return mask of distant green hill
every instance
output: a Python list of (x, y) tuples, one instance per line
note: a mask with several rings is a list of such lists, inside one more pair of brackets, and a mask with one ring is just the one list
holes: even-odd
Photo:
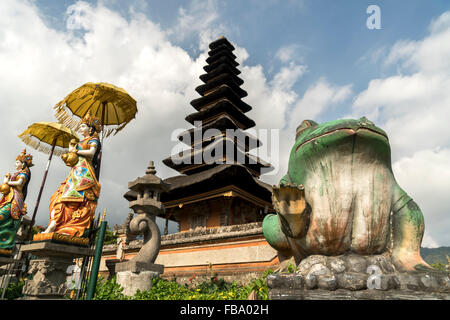
[(421, 248), (421, 255), (424, 260), (428, 263), (431, 264), (435, 263), (440, 262), (444, 264), (447, 264), (446, 254), (450, 257), (450, 247), (446, 246), (442, 246), (444, 247), (432, 248)]

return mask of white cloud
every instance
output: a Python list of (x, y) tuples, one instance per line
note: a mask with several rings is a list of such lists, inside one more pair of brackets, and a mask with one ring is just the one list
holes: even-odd
[[(353, 108), (354, 114), (361, 115), (366, 115), (385, 129), (390, 136), (394, 159), (410, 155), (417, 150), (450, 145), (450, 135), (446, 116), (450, 111), (450, 49), (447, 45), (450, 41), (450, 25), (442, 22), (446, 20), (449, 13), (445, 13), (432, 23), (430, 28), (431, 32), (429, 36), (422, 40), (413, 42), (398, 41), (391, 49), (387, 61), (398, 64), (405, 74), (393, 75), (389, 77), (370, 81), (368, 88), (359, 94), (354, 101)], [(445, 24), (449, 28), (444, 28)]]
[(397, 182), (419, 205), (424, 215), (425, 221), (425, 230), (424, 245), (431, 246), (437, 243), (442, 244), (450, 244), (450, 236), (448, 233), (448, 227), (450, 224), (450, 155), (450, 147), (445, 149), (427, 150), (419, 150), (409, 157), (404, 157), (393, 163), (393, 169)]
[(437, 248), (441, 246), (433, 239), (433, 238), (429, 236), (425, 230), (425, 233), (423, 237), (421, 246), (427, 248)]
[(204, 1), (200, 0), (190, 0), (186, 8), (181, 6), (178, 10), (177, 24), (167, 32), (170, 34), (174, 35), (176, 40), (183, 40), (192, 35), (198, 35), (200, 39), (200, 48), (203, 52), (207, 50), (207, 45), (213, 40), (217, 39), (220, 35), (219, 33), (226, 32), (227, 29), (224, 25), (217, 22), (219, 15), (218, 9), (219, 5), (217, 0), (208, 0)]
[(450, 62), (448, 58), (450, 54), (450, 44), (448, 40), (450, 37), (450, 11), (445, 12), (436, 19), (432, 21), (429, 27), (430, 35), (421, 40), (416, 41), (406, 40), (398, 41), (392, 48), (386, 60), (386, 64), (400, 63), (400, 66), (406, 71), (420, 72), (425, 75), (432, 75), (441, 74), (448, 75), (448, 70), (450, 70)]
[(295, 79), (301, 75), (301, 70), (291, 70), (283, 69), (275, 75), (272, 81), (268, 81), (264, 74), (262, 65), (255, 66), (241, 66), (242, 73), (240, 76), (245, 81), (242, 88), (250, 94), (244, 100), (254, 108), (247, 115), (254, 119), (259, 128), (283, 128), (285, 122), (284, 118), (289, 105), (293, 103), (298, 96), (292, 89), (292, 87), (280, 87), (278, 83), (287, 78)]
[[(101, 178), (102, 192), (98, 207), (100, 212), (106, 206), (109, 210), (108, 214), (114, 223), (120, 223), (129, 211), (128, 204), (122, 196), (127, 190), (127, 182), (143, 175), (149, 160), (155, 160), (160, 176), (167, 176), (172, 170), (162, 165), (161, 160), (170, 154), (170, 132), (177, 127), (187, 127), (183, 115), (189, 113), (188, 104), (196, 94), (193, 88), (200, 83), (199, 77), (204, 59), (193, 60), (184, 50), (171, 44), (167, 39), (166, 33), (142, 15), (136, 14), (128, 21), (117, 13), (104, 7), (78, 2), (68, 8), (67, 15), (68, 27), (66, 31), (56, 31), (47, 27), (40, 17), (38, 9), (31, 3), (23, 1), (1, 1), (0, 9), (5, 16), (0, 22), (0, 70), (1, 74), (0, 91), (3, 98), (0, 111), (4, 116), (9, 115), (8, 121), (4, 121), (4, 148), (11, 151), (0, 159), (0, 167), (4, 170), (12, 169), (16, 154), (25, 146), (16, 136), (32, 123), (39, 121), (55, 121), (52, 107), (67, 94), (86, 82), (109, 82), (125, 89), (138, 101), (138, 115), (119, 135), (105, 139)], [(54, 158), (41, 202), (37, 222), (45, 225), (48, 220), (48, 203), (50, 196), (69, 172), (60, 159)], [(33, 176), (27, 201), (29, 208), (33, 208), (47, 157), (28, 147), (37, 165), (32, 169)]]
[[(176, 142), (169, 140), (174, 129), (191, 127), (184, 119), (186, 115), (195, 111), (188, 103), (199, 95), (193, 90), (201, 83), (199, 79), (205, 64), (207, 45), (228, 28), (221, 24), (216, 2), (211, 0), (203, 4), (193, 0), (186, 8), (179, 11), (179, 18), (175, 26), (165, 30), (141, 14), (131, 10), (129, 20), (99, 3), (95, 6), (79, 0), (67, 10), (67, 30), (56, 31), (47, 26), (34, 2), (2, 0), (0, 6), (3, 17), (0, 21), (0, 93), (2, 97), (0, 111), (4, 116), (3, 131), (3, 149), (8, 151), (0, 160), (0, 166), (5, 172), (12, 169), (15, 157), (25, 145), (16, 138), (29, 124), (39, 121), (54, 121), (52, 106), (83, 83), (100, 81), (109, 82), (125, 89), (137, 100), (139, 111), (136, 118), (119, 134), (105, 140), (101, 179), (102, 191), (98, 209), (108, 208), (109, 221), (121, 224), (129, 211), (127, 202), (122, 196), (127, 190), (127, 182), (143, 175), (150, 159), (154, 160), (160, 177), (164, 178), (178, 173), (163, 165), (161, 160), (169, 156)], [(439, 185), (437, 178), (430, 179), (422, 189), (415, 191), (416, 182), (408, 180), (421, 175), (420, 183), (430, 174), (435, 177), (445, 169), (450, 141), (445, 115), (449, 113), (450, 100), (449, 53), (446, 43), (450, 43), (447, 15), (443, 15), (430, 25), (430, 35), (421, 41), (400, 42), (391, 49), (389, 63), (399, 65), (404, 74), (371, 81), (367, 89), (359, 94), (354, 101), (353, 112), (359, 117), (374, 110), (373, 118), (390, 136), (394, 157), (394, 170), (401, 186), (415, 198), (424, 211), (427, 225), (427, 243), (448, 244), (448, 239), (433, 221), (443, 221), (448, 207), (443, 190), (450, 190), (446, 184)], [(261, 65), (250, 66), (245, 64), (250, 54), (245, 48), (235, 45), (244, 83), (243, 88), (250, 94), (243, 100), (254, 108), (247, 114), (262, 129), (280, 129), (280, 156), (277, 176), (261, 178), (273, 184), (285, 173), (290, 149), (294, 141), (295, 127), (305, 119), (315, 120), (335, 106), (349, 99), (352, 94), (352, 85), (337, 86), (330, 83), (324, 78), (309, 86), (300, 97), (293, 87), (308, 69), (298, 58), (298, 53), (279, 50), (276, 56), (284, 65), (268, 80)], [(46, 225), (48, 218), (48, 200), (69, 171), (59, 158), (54, 158), (41, 202), (37, 223)], [(28, 148), (33, 154), (36, 162), (27, 200), (29, 208), (33, 208), (45, 165), (48, 156)], [(194, 58), (170, 40), (179, 31), (180, 39), (195, 36), (201, 53)], [(426, 171), (426, 163), (437, 170)], [(425, 150), (434, 150), (440, 146), (438, 153)]]
[[(246, 114), (256, 122), (256, 129), (269, 130), (267, 136), (269, 141), (263, 141), (263, 146), (255, 151), (265, 160), (270, 162), (276, 169), (268, 175), (262, 177), (262, 180), (271, 183), (277, 183), (287, 170), (287, 164), (289, 149), (294, 141), (286, 137), (286, 133), (283, 129), (279, 134), (281, 138), (279, 144), (270, 142), (270, 130), (282, 130), (285, 126), (285, 118), (290, 106), (295, 102), (298, 96), (292, 88), (295, 82), (300, 78), (304, 71), (305, 67), (300, 65), (292, 65), (292, 68), (283, 68), (269, 80), (265, 76), (261, 65), (255, 66), (243, 66), (241, 69), (242, 73), (241, 78), (245, 81), (242, 88), (248, 92), (248, 96), (243, 100), (254, 108)], [(270, 158), (261, 155), (266, 149)]]
[(353, 113), (355, 117), (366, 115), (389, 134), (396, 176), (406, 192), (410, 193), (422, 209), (425, 216), (427, 242), (431, 244), (450, 245), (450, 239), (445, 230), (450, 223), (448, 216), (450, 209), (448, 176), (450, 168), (450, 131), (448, 127), (448, 114), (450, 114), (450, 12), (446, 12), (431, 22), (428, 36), (420, 40), (400, 40), (392, 46), (384, 63), (391, 66), (397, 66), (398, 74), (370, 81), (368, 87), (355, 98), (353, 105)]
[[(323, 78), (306, 90), (300, 98), (293, 88), (294, 84), (301, 78), (307, 69), (306, 65), (298, 65), (291, 61), (288, 66), (283, 67), (269, 80), (264, 76), (262, 66), (242, 67), (242, 77), (245, 81), (243, 87), (249, 94), (245, 101), (253, 106), (253, 110), (247, 114), (254, 119), (259, 129), (279, 129), (279, 145), (271, 144), (266, 146), (267, 150), (279, 150), (271, 153), (272, 157), (264, 160), (270, 161), (276, 168), (272, 173), (262, 176), (262, 180), (271, 184), (276, 184), (286, 172), (291, 148), (295, 141), (295, 129), (304, 119), (314, 119), (337, 104), (349, 98), (352, 92), (351, 85), (341, 86), (332, 85)], [(263, 147), (255, 151), (262, 152)]]
[(296, 127), (300, 124), (302, 120), (308, 119), (312, 120), (316, 119), (322, 113), (329, 108), (348, 99), (352, 93), (352, 85), (338, 86), (330, 84), (325, 78), (321, 78), (307, 89), (302, 98), (295, 104), (294, 108), (290, 114), (290, 118), (288, 124), (289, 131), (295, 133)]
[(274, 77), (272, 81), (272, 85), (276, 88), (281, 89), (291, 89), (293, 85), (306, 71), (307, 67), (304, 65), (298, 65), (290, 61), (289, 66), (283, 67), (281, 69)]
[(431, 23), (430, 24), (429, 29), (430, 33), (434, 33), (447, 32), (450, 27), (450, 11), (449, 11), (442, 13), (437, 19), (433, 19)]
[[(30, 124), (39, 121), (56, 121), (52, 107), (70, 92), (86, 82), (108, 82), (126, 89), (137, 101), (139, 111), (135, 119), (120, 133), (105, 140), (104, 145), (101, 177), (102, 191), (98, 207), (99, 212), (107, 206), (110, 223), (121, 223), (129, 211), (127, 202), (122, 196), (127, 190), (127, 182), (143, 175), (149, 161), (154, 159), (159, 176), (164, 178), (178, 173), (163, 165), (161, 161), (170, 155), (175, 142), (170, 140), (172, 130), (191, 127), (184, 119), (186, 115), (195, 111), (188, 103), (199, 95), (193, 90), (201, 83), (200, 79), (207, 55), (203, 51), (195, 60), (184, 50), (170, 42), (170, 30), (164, 30), (141, 14), (131, 12), (129, 20), (99, 3), (97, 6), (80, 1), (69, 7), (66, 13), (66, 30), (56, 31), (45, 25), (37, 7), (26, 1), (1, 1), (0, 8), (6, 17), (0, 23), (0, 73), (0, 92), (4, 103), (0, 105), (0, 112), (12, 115), (4, 125), (4, 148), (11, 151), (11, 157), (1, 157), (0, 168), (6, 171), (14, 164), (14, 153), (18, 154), (25, 145), (15, 137)], [(235, 45), (245, 89), (250, 93), (246, 101), (255, 108), (248, 115), (255, 120), (259, 128), (283, 128), (288, 107), (298, 99), (291, 87), (305, 70), (305, 66), (293, 64), (280, 70), (272, 79), (267, 80), (261, 66), (247, 66), (243, 64), (249, 55), (246, 49)], [(53, 158), (37, 218), (37, 223), (46, 225), (48, 220), (48, 202), (51, 195), (68, 173), (68, 169), (59, 158)], [(29, 208), (33, 208), (47, 157), (28, 147), (36, 160), (27, 200)], [(198, 33), (200, 45), (205, 51), (208, 43), (215, 39), (213, 29), (208, 28)], [(186, 19), (189, 14), (201, 14), (193, 9), (200, 3), (193, 2), (191, 13), (182, 10), (180, 15)], [(212, 1), (210, 9), (214, 9)]]
[(303, 62), (304, 60), (303, 53), (307, 50), (305, 47), (298, 45), (300, 44), (293, 43), (295, 44), (290, 44), (279, 48), (275, 55), (275, 57), (281, 61), (283, 63), (287, 63), (295, 61), (296, 62)]

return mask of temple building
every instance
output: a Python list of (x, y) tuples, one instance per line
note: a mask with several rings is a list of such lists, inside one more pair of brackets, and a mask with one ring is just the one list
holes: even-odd
[(210, 49), (204, 69), (207, 72), (199, 77), (204, 83), (195, 89), (202, 96), (190, 102), (197, 111), (188, 115), (185, 119), (195, 127), (180, 134), (178, 138), (190, 146), (189, 150), (163, 160), (164, 164), (178, 171), (180, 175), (169, 178), (164, 181), (172, 186), (169, 192), (162, 194), (161, 199), (166, 207), (166, 218), (177, 221), (181, 232), (192, 230), (198, 227), (210, 228), (261, 221), (271, 206), (271, 187), (258, 179), (262, 169), (271, 170), (271, 165), (247, 152), (261, 145), (260, 141), (244, 131), (255, 126), (255, 122), (244, 114), (253, 109), (241, 99), (248, 93), (240, 87), (244, 81), (237, 76), (241, 73), (237, 68), (236, 56), (232, 52), (235, 48), (226, 38), (222, 37), (208, 45)]
[[(165, 264), (165, 277), (205, 273), (206, 269), (217, 274), (231, 272), (258, 272), (278, 263), (277, 253), (266, 242), (262, 233), (261, 224), (265, 215), (273, 211), (271, 201), (272, 187), (260, 180), (260, 175), (273, 169), (273, 166), (248, 152), (262, 145), (259, 139), (244, 131), (255, 126), (255, 122), (245, 114), (253, 108), (242, 100), (248, 93), (240, 87), (244, 82), (239, 76), (238, 64), (233, 53), (235, 48), (224, 36), (210, 43), (205, 73), (199, 76), (203, 83), (195, 89), (201, 96), (191, 101), (191, 105), (197, 111), (186, 116), (185, 120), (194, 126), (177, 137), (189, 148), (162, 161), (166, 165), (180, 173), (163, 181), (171, 186), (168, 191), (161, 194), (161, 200), (166, 210), (160, 217), (166, 219), (166, 229), (162, 238), (162, 247), (155, 263)], [(167, 220), (178, 222), (180, 232), (167, 235)], [(123, 196), (130, 202), (136, 198), (135, 192), (130, 190)]]

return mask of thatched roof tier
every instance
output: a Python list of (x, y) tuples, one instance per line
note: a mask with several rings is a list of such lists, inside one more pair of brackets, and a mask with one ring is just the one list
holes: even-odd
[(223, 44), (219, 45), (213, 49), (211, 49), (208, 53), (209, 56), (213, 56), (219, 52), (223, 50), (228, 50), (230, 52), (234, 51), (236, 49), (232, 49), (232, 51), (226, 44)]
[(228, 56), (224, 55), (223, 55), (211, 64), (206, 65), (202, 68), (207, 72), (211, 72), (216, 69), (216, 68), (222, 64), (226, 64), (232, 66), (230, 67), (235, 67), (239, 66), (239, 63), (234, 60), (230, 59)]
[(222, 85), (226, 85), (231, 88), (238, 97), (242, 98), (247, 96), (247, 92), (239, 87), (243, 84), (243, 80), (234, 75), (227, 73), (219, 76), (211, 80), (206, 83), (195, 88), (195, 89), (200, 95), (204, 96), (209, 94)]
[(206, 61), (209, 65), (213, 64), (217, 61), (222, 57), (225, 56), (234, 61), (237, 57), (233, 53), (226, 49), (222, 49), (224, 50), (217, 51), (214, 55), (210, 56), (206, 59)]
[[(262, 146), (262, 142), (257, 138), (251, 134), (240, 129), (234, 123), (228, 116), (223, 115), (216, 121), (226, 123), (227, 127), (228, 128), (220, 130), (216, 127), (215, 123), (211, 123), (185, 131), (178, 136), (179, 140), (192, 148), (203, 148), (212, 142), (222, 137), (227, 137), (236, 142), (242, 150), (249, 151)], [(213, 131), (205, 132), (209, 129), (218, 129)], [(236, 126), (231, 131), (227, 130), (232, 128), (232, 125)], [(220, 125), (224, 127), (226, 125)]]
[[(272, 166), (255, 156), (247, 153), (251, 150), (262, 145), (256, 137), (243, 131), (255, 126), (255, 122), (244, 114), (253, 108), (240, 99), (248, 95), (240, 86), (245, 82), (236, 75), (240, 73), (235, 66), (239, 65), (235, 60), (236, 56), (231, 52), (235, 48), (223, 37), (210, 44), (209, 58), (206, 59), (208, 65), (204, 68), (207, 73), (201, 76), (201, 80), (205, 83), (195, 89), (202, 97), (191, 101), (191, 105), (198, 111), (188, 115), (185, 119), (195, 127), (185, 131), (179, 135), (178, 139), (192, 148), (171, 156), (163, 160), (164, 164), (178, 171), (182, 174), (192, 175), (226, 163), (242, 164), (252, 176), (259, 177), (264, 168), (268, 171), (273, 170)], [(204, 136), (208, 129), (216, 129), (208, 136)], [(230, 130), (234, 132), (230, 137)], [(229, 154), (231, 149), (234, 154)]]
[(190, 104), (198, 111), (205, 107), (218, 101), (218, 100), (225, 99), (229, 100), (231, 103), (245, 113), (253, 109), (252, 107), (241, 100), (240, 97), (233, 92), (232, 88), (226, 85), (222, 85), (206, 96), (196, 99), (192, 100)]
[(217, 83), (221, 82), (223, 83), (227, 83), (227, 81), (233, 81), (233, 83), (239, 86), (241, 86), (244, 82), (243, 80), (233, 73), (231, 72), (221, 72), (223, 73), (217, 75), (214, 77), (209, 79), (205, 84), (208, 84), (216, 82)]
[[(236, 164), (224, 164), (224, 165), (213, 167), (204, 171), (189, 175), (179, 175), (165, 179), (164, 182), (170, 185), (169, 191), (161, 194), (161, 200), (167, 209), (168, 205), (176, 205), (175, 202), (179, 202), (198, 201), (204, 198), (214, 196), (216, 190), (221, 190), (230, 189), (241, 190), (248, 194), (252, 195), (253, 199), (263, 205), (271, 206), (272, 187), (268, 184), (261, 181), (250, 174), (244, 166)], [(137, 199), (137, 192), (130, 190), (124, 194), (124, 198), (129, 201), (133, 201)], [(220, 195), (220, 191), (215, 194)]]
[(202, 172), (188, 176), (176, 176), (163, 180), (171, 186), (171, 187), (168, 193), (163, 194), (161, 200), (164, 202), (170, 201), (179, 198), (194, 195), (200, 193), (210, 191), (212, 186), (216, 189), (230, 185), (234, 185), (260, 198), (269, 203), (271, 203), (272, 190), (271, 186), (250, 175), (245, 167), (241, 165), (226, 165), (218, 166)]
[[(231, 66), (227, 64), (221, 63), (223, 64), (218, 65), (215, 69), (210, 72), (201, 75), (200, 78), (204, 83), (206, 83), (212, 79), (213, 79), (222, 74), (227, 73), (237, 76), (241, 72), (235, 67)], [(242, 84), (243, 83), (242, 79), (238, 78), (238, 83)]]
[[(223, 99), (225, 100), (220, 100), (214, 104), (210, 104), (202, 109), (201, 111), (193, 113), (187, 116), (186, 116), (185, 120), (191, 124), (194, 125), (195, 122), (201, 121), (203, 126), (213, 121), (219, 117), (219, 115), (228, 115), (240, 129), (245, 130), (251, 128), (255, 126), (255, 122), (249, 118), (243, 113), (233, 104), (229, 100)], [(219, 130), (223, 128), (217, 127)]]
[(220, 38), (210, 43), (209, 46), (210, 49), (213, 50), (217, 48), (222, 46), (226, 46), (230, 51), (234, 51), (235, 49), (235, 48), (225, 37), (221, 36)]
[(225, 163), (237, 163), (241, 164), (250, 170), (252, 174), (257, 177), (261, 176), (261, 171), (264, 167), (267, 173), (273, 169), (270, 164), (256, 156), (248, 153), (241, 145), (236, 143), (236, 139), (222, 136), (201, 147), (186, 150), (163, 160), (163, 163), (167, 166), (184, 174), (190, 174), (204, 170), (208, 167), (222, 165)]
[(245, 137), (245, 144), (250, 144), (255, 147), (249, 148), (245, 148), (246, 150), (250, 150), (256, 147), (260, 147), (262, 144), (258, 139), (251, 134), (246, 132), (242, 130), (240, 125), (231, 117), (227, 114), (221, 114), (212, 121), (206, 123), (202, 121), (202, 126), (192, 128), (181, 133), (178, 137), (180, 141), (192, 146), (201, 142), (198, 140), (208, 140), (212, 137), (208, 136), (205, 136), (205, 131), (211, 129), (218, 129), (215, 131), (219, 131), (223, 134), (227, 134), (227, 129), (232, 130), (235, 135), (243, 141)]

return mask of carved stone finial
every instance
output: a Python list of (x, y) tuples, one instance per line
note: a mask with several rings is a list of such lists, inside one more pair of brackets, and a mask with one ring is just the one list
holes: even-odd
[(156, 173), (155, 167), (154, 165), (154, 161), (151, 161), (150, 160), (149, 165), (146, 171), (144, 172), (147, 174), (151, 174), (155, 175)]

